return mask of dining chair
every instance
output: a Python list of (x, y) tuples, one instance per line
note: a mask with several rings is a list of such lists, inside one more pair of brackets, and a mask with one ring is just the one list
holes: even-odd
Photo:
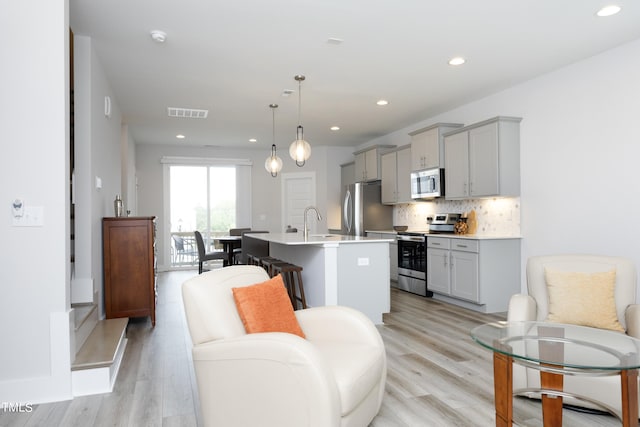
[(195, 248), (193, 248), (193, 241), (188, 241), (184, 238), (182, 236), (172, 235), (172, 238), (174, 242), (175, 251), (174, 256), (174, 263), (181, 263), (185, 261), (191, 262), (195, 258), (196, 252)]
[[(242, 254), (241, 241), (240, 241), (238, 246), (233, 248), (233, 258), (234, 264), (238, 264), (239, 263), (242, 256)], [(241, 236), (246, 232), (250, 232), (252, 228), (233, 228), (229, 230), (229, 235), (232, 236)]]
[(221, 260), (224, 262), (227, 258), (227, 254), (223, 251), (218, 251), (206, 252), (203, 238), (200, 232), (196, 230), (194, 232), (197, 246), (199, 262), (199, 275), (204, 271), (203, 267), (203, 263), (207, 261), (216, 260)]

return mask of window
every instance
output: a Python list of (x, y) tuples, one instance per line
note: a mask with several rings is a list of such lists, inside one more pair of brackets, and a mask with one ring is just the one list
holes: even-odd
[(202, 232), (207, 250), (213, 250), (214, 237), (228, 234), (229, 230), (238, 226), (249, 227), (251, 223), (250, 204), (250, 176), (251, 166), (244, 161), (216, 159), (200, 159), (162, 158), (165, 165), (165, 182), (168, 189), (168, 203), (166, 227), (170, 241), (166, 242), (165, 257), (172, 268), (186, 267), (191, 268), (198, 264), (198, 256), (195, 241), (194, 230)]

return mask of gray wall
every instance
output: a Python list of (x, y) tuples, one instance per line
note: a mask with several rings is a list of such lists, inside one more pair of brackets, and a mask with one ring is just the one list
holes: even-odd
[[(73, 302), (83, 303), (96, 301), (99, 305), (100, 317), (104, 316), (102, 261), (102, 217), (114, 215), (113, 201), (117, 193), (123, 195), (122, 175), (124, 153), (123, 149), (121, 115), (116, 98), (103, 72), (103, 68), (93, 48), (92, 40), (87, 37), (75, 36), (74, 43), (76, 115), (75, 126), (76, 167), (75, 180), (78, 186), (76, 193), (76, 224), (75, 228), (76, 253), (75, 274), (73, 280), (72, 294)], [(105, 117), (104, 102), (105, 95), (111, 97), (111, 117)], [(96, 188), (96, 178), (101, 180), (102, 188)]]

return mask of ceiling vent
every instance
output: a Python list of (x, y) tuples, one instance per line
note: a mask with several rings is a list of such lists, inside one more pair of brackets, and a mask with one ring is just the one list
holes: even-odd
[(208, 114), (208, 110), (195, 109), (183, 108), (172, 107), (168, 107), (167, 109), (169, 117), (188, 118), (199, 119), (203, 119), (207, 118)]

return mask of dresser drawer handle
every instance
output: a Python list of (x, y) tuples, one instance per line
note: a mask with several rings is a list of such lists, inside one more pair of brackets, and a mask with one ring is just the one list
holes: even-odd
[(455, 246), (462, 248), (467, 248), (467, 245), (463, 245), (459, 244)]
[(432, 241), (432, 245), (437, 246), (441, 245), (441, 243), (433, 242)]

